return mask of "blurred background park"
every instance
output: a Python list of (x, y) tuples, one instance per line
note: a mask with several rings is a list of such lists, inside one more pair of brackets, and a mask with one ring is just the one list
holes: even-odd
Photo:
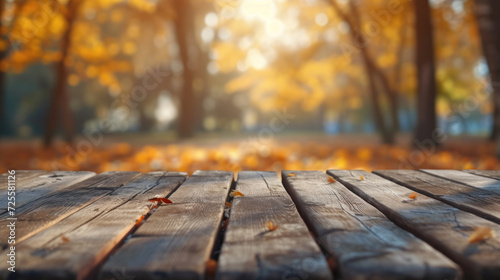
[(500, 169), (500, 162), (496, 158), (500, 126), (500, 1), (492, 0), (0, 0), (0, 107), (0, 173), (8, 169), (89, 170), (100, 172), (110, 170), (178, 170), (191, 172), (196, 169), (253, 170), (360, 168), (368, 170), (406, 168)]

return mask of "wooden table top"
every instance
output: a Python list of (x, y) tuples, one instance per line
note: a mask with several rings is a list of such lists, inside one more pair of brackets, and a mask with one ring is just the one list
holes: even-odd
[(225, 171), (197, 171), (190, 176), (181, 172), (154, 172), (150, 173), (109, 171), (98, 175), (92, 172), (22, 170), (12, 174), (1, 174), (0, 242), (3, 250), (0, 265), (0, 279), (114, 279), (118, 280), (147, 279), (438, 279), (500, 279), (500, 171), (458, 170), (388, 170), (369, 172), (359, 170), (283, 171), (280, 177), (275, 172), (243, 171), (236, 174)]

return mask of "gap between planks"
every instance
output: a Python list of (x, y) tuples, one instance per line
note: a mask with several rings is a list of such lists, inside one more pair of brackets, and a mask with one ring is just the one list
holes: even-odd
[(329, 255), (333, 257), (337, 266), (336, 275), (344, 279), (455, 279), (460, 277), (461, 271), (457, 266), (442, 254), (408, 232), (400, 228), (390, 221), (378, 210), (338, 182), (329, 178), (323, 171), (282, 171), (283, 183), (293, 199), (302, 216), (315, 236), (317, 241)]
[(475, 279), (488, 279), (495, 280), (500, 278), (500, 237), (493, 237), (478, 243), (469, 243), (469, 237), (478, 226), (488, 228), (500, 233), (500, 225), (497, 224), (456, 208), (440, 201), (421, 194), (415, 199), (408, 198), (412, 190), (376, 175), (360, 170), (329, 170), (328, 172), (352, 191), (377, 208), (395, 223), (401, 227), (411, 232), (449, 257), (461, 266), (464, 271), (466, 278)]
[(186, 174), (179, 174), (175, 176), (166, 172), (162, 173), (155, 172), (143, 175), (116, 190), (111, 194), (96, 201), (51, 227), (29, 238), (19, 245), (18, 256), (23, 260), (17, 273), (18, 277), (22, 277), (41, 279), (85, 279), (91, 277), (92, 273), (96, 273), (100, 263), (120, 244), (125, 237), (137, 227), (136, 221), (150, 212), (148, 198), (157, 196), (162, 197), (170, 195), (186, 178)]
[(372, 172), (374, 173), (417, 192), (441, 201), (455, 207), (500, 224), (500, 195), (490, 191), (465, 185), (426, 173), (418, 171), (408, 170), (384, 170)]
[(113, 279), (115, 273), (125, 268), (126, 274), (139, 279), (204, 279), (207, 263), (213, 250), (216, 238), (219, 232), (227, 196), (233, 180), (232, 172), (214, 171), (196, 171), (169, 197), (174, 203), (161, 207), (149, 218), (147, 223), (140, 227), (124, 245), (105, 263), (100, 272), (99, 279)]
[[(229, 221), (217, 268), (216, 279), (220, 280), (239, 279), (288, 279), (302, 275), (307, 274), (310, 279), (333, 279), (326, 259), (300, 216), (292, 200), (281, 183), (275, 172), (243, 171), (238, 173), (238, 179), (236, 183), (236, 191), (240, 192), (245, 196), (237, 196), (233, 199)], [(269, 222), (278, 227), (271, 231), (267, 226)]]

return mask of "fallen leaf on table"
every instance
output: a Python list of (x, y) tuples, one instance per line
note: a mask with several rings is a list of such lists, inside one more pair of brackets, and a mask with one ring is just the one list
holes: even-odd
[(469, 237), (469, 243), (477, 243), (495, 237), (495, 233), (491, 228), (487, 227), (479, 227), (474, 230), (474, 231)]
[(217, 261), (213, 259), (209, 259), (206, 263), (206, 273), (208, 277), (213, 279), (215, 276), (216, 271), (217, 267)]
[(415, 192), (414, 192), (410, 194), (409, 197), (411, 199), (416, 199), (418, 194)]
[(168, 204), (173, 202), (172, 201), (166, 198), (150, 198), (152, 199), (148, 199), (148, 201), (153, 202), (160, 204), (160, 203), (164, 203)]
[(364, 177), (363, 176), (359, 176), (360, 181), (361, 180), (364, 180)]
[(277, 229), (279, 225), (274, 225), (273, 222), (269, 221), (266, 223), (266, 227), (267, 227), (270, 232), (271, 230), (271, 232), (276, 230)]
[(229, 208), (233, 205), (229, 202), (225, 202), (226, 206)]
[(289, 173), (288, 176), (291, 177), (295, 177), (295, 174), (293, 173)]
[(142, 216), (138, 219), (136, 221), (136, 226), (142, 225), (141, 224), (144, 219), (146, 217), (144, 215)]
[(333, 177), (329, 176), (328, 178), (328, 182), (333, 183), (337, 182), (336, 181)]
[(241, 196), (243, 197), (244, 196), (241, 192), (234, 190), (230, 193), (230, 197)]
[(61, 238), (63, 241), (63, 242), (67, 243), (70, 242), (69, 238), (65, 237), (67, 236), (62, 235)]

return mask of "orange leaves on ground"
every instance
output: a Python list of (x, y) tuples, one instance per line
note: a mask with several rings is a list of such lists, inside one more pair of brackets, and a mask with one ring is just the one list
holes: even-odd
[(242, 196), (242, 197), (244, 196), (241, 192), (235, 190), (231, 191), (231, 192), (229, 196), (231, 197)]
[[(412, 150), (400, 145), (392, 146), (380, 145), (368, 138), (361, 144), (355, 144), (354, 138), (347, 137), (333, 145), (328, 137), (311, 140), (304, 139), (292, 140), (280, 138), (266, 144), (266, 153), (260, 153), (261, 149), (239, 149), (241, 143), (246, 143), (247, 139), (222, 141), (216, 145), (196, 141), (195, 143), (187, 142), (182, 144), (149, 145), (151, 136), (144, 134), (134, 145), (123, 143), (109, 139), (106, 144), (97, 146), (76, 165), (67, 155), (68, 147), (64, 144), (57, 144), (49, 149), (39, 148), (36, 142), (4, 141), (0, 147), (0, 174), (10, 169), (53, 170), (52, 162), (57, 162), (64, 166), (70, 166), (75, 170), (85, 170), (97, 172), (134, 170), (144, 172), (163, 170), (180, 171), (191, 173), (198, 169), (213, 170), (225, 170), (236, 172), (243, 170), (281, 171), (286, 170), (360, 169), (368, 170), (397, 169), (401, 167), (401, 159), (411, 159)], [(414, 167), (421, 169), (475, 169), (496, 170), (500, 169), (500, 161), (493, 156), (495, 149), (494, 143), (458, 139), (456, 143), (447, 143), (440, 151), (430, 154), (422, 164)], [(289, 171), (296, 176), (300, 174)], [(291, 178), (293, 175), (284, 176)]]
[(409, 197), (411, 199), (416, 199), (418, 194), (415, 192), (414, 192), (410, 194)]
[(139, 219), (136, 220), (136, 225), (137, 227), (140, 226), (145, 217), (143, 214)]
[(70, 242), (69, 238), (65, 237), (67, 236), (62, 235), (61, 237), (62, 241), (66, 243)]
[(488, 239), (493, 238), (495, 237), (495, 233), (491, 228), (487, 227), (479, 227), (474, 230), (474, 231), (469, 237), (469, 243), (478, 243)]
[(157, 208), (163, 203), (168, 204), (172, 203), (172, 201), (166, 198), (156, 197), (154, 198), (148, 199), (149, 202), (153, 202), (153, 204), (149, 207), (151, 210)]
[(335, 183), (336, 181), (333, 177), (329, 176), (328, 178), (328, 182), (331, 183)]
[(148, 199), (148, 201), (153, 202), (159, 204), (163, 203), (168, 204), (172, 203), (172, 201), (166, 198), (150, 198), (152, 199)]
[(276, 230), (279, 226), (280, 225), (274, 225), (273, 222), (269, 221), (266, 224), (266, 226), (268, 230), (269, 231), (271, 232)]
[(229, 202), (225, 202), (225, 205), (229, 208), (233, 205)]
[(294, 177), (297, 175), (293, 173), (289, 173), (288, 176), (289, 177)]

